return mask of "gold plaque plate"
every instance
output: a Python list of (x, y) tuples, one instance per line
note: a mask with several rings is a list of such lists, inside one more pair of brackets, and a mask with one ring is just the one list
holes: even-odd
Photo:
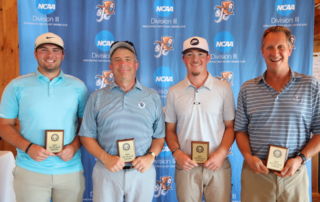
[(53, 153), (57, 153), (61, 151), (62, 151), (64, 144), (64, 130), (45, 130), (45, 149)]
[(136, 157), (135, 153), (135, 149), (134, 138), (130, 138), (132, 139), (127, 139), (119, 140), (117, 141), (118, 147), (118, 152), (121, 159), (125, 162), (132, 162)]
[(192, 141), (191, 144), (192, 155), (192, 160), (196, 162), (197, 163), (202, 164), (208, 160), (209, 156), (209, 142), (201, 141)]
[(270, 145), (267, 159), (267, 168), (274, 171), (281, 171), (283, 168), (287, 159), (288, 152), (288, 148), (274, 145)]

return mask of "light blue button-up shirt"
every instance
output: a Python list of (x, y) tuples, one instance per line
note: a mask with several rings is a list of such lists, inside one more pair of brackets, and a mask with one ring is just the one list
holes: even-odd
[(117, 144), (117, 140), (134, 138), (135, 144), (136, 156), (144, 156), (150, 147), (153, 138), (162, 138), (165, 136), (164, 131), (164, 120), (160, 97), (154, 90), (143, 86), (137, 81), (133, 89), (127, 92), (125, 92), (118, 86), (114, 84), (102, 89), (95, 91), (89, 98), (86, 107), (80, 131), (80, 136), (95, 138), (103, 149), (108, 153), (112, 155), (118, 155)]

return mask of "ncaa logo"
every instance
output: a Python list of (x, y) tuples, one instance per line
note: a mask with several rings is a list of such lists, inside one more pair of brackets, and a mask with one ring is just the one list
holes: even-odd
[(45, 14), (50, 14), (54, 12), (56, 8), (56, 1), (54, 0), (36, 0), (35, 3), (36, 9), (41, 13), (47, 15)]
[(155, 84), (160, 88), (166, 88), (170, 87), (173, 83), (173, 74), (169, 67), (163, 66), (162, 67), (158, 67), (154, 73), (153, 76)]
[(95, 39), (95, 43), (98, 49), (104, 52), (105, 52), (109, 51), (110, 47), (114, 41), (114, 37), (112, 33), (106, 30), (103, 30), (96, 35)]
[(156, 14), (160, 17), (168, 17), (174, 13), (174, 5), (173, 0), (155, 0), (154, 3), (153, 7)]
[(214, 38), (214, 46), (216, 50), (222, 53), (227, 53), (231, 51), (234, 46), (234, 40), (233, 35), (229, 32), (218, 32)]
[(284, 16), (288, 16), (295, 11), (295, 8), (296, 4), (295, 0), (276, 0), (276, 10), (279, 15)]

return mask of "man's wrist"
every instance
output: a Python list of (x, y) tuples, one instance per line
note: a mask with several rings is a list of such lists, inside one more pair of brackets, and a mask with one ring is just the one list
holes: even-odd
[(245, 160), (250, 159), (254, 156), (253, 155), (249, 153), (245, 154), (243, 154)]
[(110, 155), (106, 152), (102, 152), (98, 158), (104, 165), (106, 161), (110, 161), (109, 160)]
[(307, 159), (304, 154), (299, 152), (296, 157), (299, 157), (302, 161), (301, 160), (301, 165), (305, 164), (305, 163)]
[(149, 154), (155, 159), (157, 155), (153, 152), (150, 151), (146, 154)]
[(27, 155), (29, 150), (30, 149), (33, 144), (34, 143), (28, 143), (30, 144), (26, 147), (25, 152)]
[(172, 155), (174, 155), (175, 152), (181, 149), (179, 148), (181, 147), (177, 147), (171, 150)]

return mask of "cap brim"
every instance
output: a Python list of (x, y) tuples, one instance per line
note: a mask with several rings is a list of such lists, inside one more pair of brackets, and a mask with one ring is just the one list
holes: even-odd
[(207, 50), (199, 48), (189, 48), (187, 49), (183, 51), (182, 50), (182, 54), (184, 54), (192, 50), (198, 50), (202, 52), (209, 53)]
[(122, 48), (128, 49), (130, 51), (136, 55), (136, 51), (135, 51), (134, 47), (125, 42), (118, 42), (118, 43), (111, 47), (110, 51), (109, 52), (111, 57), (117, 49)]
[(42, 43), (37, 45), (35, 48), (36, 49), (43, 45), (48, 44), (56, 45), (57, 46), (61, 48), (62, 49), (64, 49), (64, 47), (58, 44), (54, 43), (49, 43), (45, 42), (47, 43)]

